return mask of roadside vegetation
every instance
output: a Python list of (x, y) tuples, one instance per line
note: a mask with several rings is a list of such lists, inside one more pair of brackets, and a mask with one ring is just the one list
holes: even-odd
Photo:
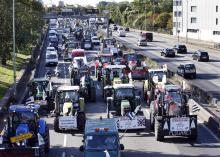
[(129, 27), (142, 30), (155, 31), (167, 33), (172, 33), (173, 23), (172, 18), (173, 0), (134, 0), (134, 1), (130, 3), (127, 1), (116, 3), (117, 2), (112, 2), (102, 1), (98, 3), (97, 7), (99, 10), (101, 15), (103, 15), (103, 11), (105, 10), (109, 10), (110, 21), (111, 23), (115, 23), (126, 27)]
[[(30, 56), (32, 52), (32, 48), (36, 43), (37, 39), (40, 37), (41, 33), (44, 23), (43, 17), (44, 11), (43, 5), (35, 0), (16, 0), (15, 7), (16, 8), (15, 13), (16, 47), (16, 71), (18, 76), (26, 59)], [(12, 17), (12, 0), (0, 0), (0, 22), (1, 20), (0, 29), (0, 86), (0, 99), (3, 97), (6, 91), (11, 85), (13, 82), (13, 65), (12, 61), (13, 49), (13, 33), (12, 22), (13, 24)]]

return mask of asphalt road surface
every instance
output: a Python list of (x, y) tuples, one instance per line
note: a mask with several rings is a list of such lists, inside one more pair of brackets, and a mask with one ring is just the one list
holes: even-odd
[[(144, 130), (140, 131), (124, 133), (120, 133), (120, 135), (124, 135), (121, 141), (124, 145), (125, 149), (122, 154), (122, 156), (127, 157), (188, 157), (192, 156), (194, 157), (198, 156), (209, 157), (220, 157), (220, 140), (215, 138), (215, 136), (206, 128), (202, 124), (198, 124), (198, 137), (197, 141), (190, 141), (186, 138), (182, 137), (167, 137), (164, 142), (157, 142), (154, 137), (154, 133), (152, 133), (148, 127)], [(49, 118), (45, 117), (50, 129), (50, 140), (51, 142), (50, 151), (48, 155), (50, 157), (83, 157), (83, 154), (79, 150), (80, 145), (82, 145), (82, 138), (83, 134), (78, 132), (68, 133), (58, 133), (54, 132), (53, 127), (53, 118)], [(218, 68), (217, 62), (213, 62), (209, 63), (196, 63), (198, 71), (199, 76), (199, 80), (193, 81), (196, 83), (203, 82), (207, 82), (207, 90), (211, 83), (212, 84), (218, 85), (219, 81), (217, 78), (220, 71), (220, 68)], [(150, 55), (156, 59), (161, 60), (166, 63), (169, 63), (169, 66), (178, 64), (179, 60), (186, 61), (191, 57), (188, 54), (187, 57), (179, 57), (168, 59), (160, 59), (159, 50), (164, 47), (171, 45), (174, 43), (158, 40), (160, 39), (154, 38), (158, 42), (149, 43), (149, 46), (146, 48), (138, 48), (142, 51), (143, 49), (145, 53)], [(105, 111), (106, 106), (101, 96), (101, 87), (99, 83), (96, 83), (97, 95), (97, 103), (86, 103), (86, 113), (88, 119), (93, 118), (98, 118), (101, 116), (106, 117)], [(59, 84), (70, 84), (69, 76), (68, 71), (69, 62), (63, 62), (62, 58), (61, 56), (59, 63), (59, 68), (63, 69), (60, 78), (52, 77), (52, 81), (53, 81)], [(42, 54), (40, 63), (37, 70), (36, 77), (43, 77), (48, 69), (45, 68), (45, 51)], [(134, 33), (128, 33), (128, 37), (120, 39), (125, 40), (135, 45), (136, 43), (136, 38)], [(216, 77), (207, 81), (206, 78), (210, 77), (211, 74), (206, 76), (204, 75), (209, 71)], [(147, 108), (145, 108), (145, 115), (149, 121), (149, 113)], [(137, 87), (141, 89), (142, 82), (136, 82)], [(54, 70), (54, 67), (48, 68)], [(211, 71), (210, 68), (216, 69)], [(201, 66), (204, 64), (206, 66)]]
[(192, 53), (195, 51), (200, 49), (203, 50), (203, 48), (198, 46), (193, 46), (187, 47), (188, 51), (188, 54), (177, 54), (175, 58), (170, 58), (161, 56), (160, 53), (162, 49), (167, 48), (172, 48), (177, 42), (176, 40), (165, 38), (156, 34), (154, 34), (154, 41), (152, 42), (148, 42), (148, 46), (147, 47), (143, 47), (137, 46), (137, 41), (139, 38), (139, 33), (137, 32), (128, 32), (125, 37), (118, 37), (118, 33), (114, 31), (113, 36), (115, 37), (120, 41), (125, 44), (137, 51), (143, 53), (149, 57), (153, 59), (162, 65), (163, 64), (167, 64), (169, 69), (170, 69), (176, 73), (177, 67), (180, 63), (193, 63), (196, 65), (197, 75), (197, 79), (193, 80), (190, 80), (191, 82), (205, 91), (212, 93), (216, 98), (220, 99), (220, 93), (219, 89), (220, 85), (220, 55), (219, 57), (220, 52), (218, 52), (215, 50), (204, 48), (208, 52), (210, 57), (210, 61), (208, 62), (200, 62), (193, 60), (192, 59)]

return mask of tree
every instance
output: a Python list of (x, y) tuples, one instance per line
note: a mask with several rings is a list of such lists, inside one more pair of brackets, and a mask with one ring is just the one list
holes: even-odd
[(156, 19), (155, 24), (159, 27), (165, 29), (167, 28), (167, 24), (169, 20), (171, 17), (172, 16), (168, 13), (161, 13), (161, 15), (160, 13)]

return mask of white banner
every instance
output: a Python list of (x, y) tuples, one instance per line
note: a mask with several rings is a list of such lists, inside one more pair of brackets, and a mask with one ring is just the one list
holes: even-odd
[(131, 120), (129, 117), (125, 116), (121, 117), (115, 118), (116, 120), (117, 128), (121, 130), (130, 129), (142, 129), (146, 128), (146, 118), (143, 116), (139, 116), (135, 117)]
[(190, 127), (189, 128), (190, 124), (190, 118), (188, 117), (174, 117), (176, 118), (171, 118), (170, 121), (170, 131), (189, 131)]
[(73, 129), (77, 128), (77, 121), (75, 116), (62, 116), (64, 117), (59, 117), (59, 128), (62, 129)]

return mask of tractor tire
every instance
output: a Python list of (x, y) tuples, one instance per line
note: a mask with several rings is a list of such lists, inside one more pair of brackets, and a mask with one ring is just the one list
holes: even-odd
[(58, 117), (55, 117), (54, 122), (54, 131), (59, 133), (60, 132), (62, 131), (59, 129), (59, 121)]
[(44, 138), (44, 139), (45, 145), (44, 143), (45, 152), (48, 153), (50, 148), (50, 138), (49, 129), (47, 125), (46, 126), (46, 133), (43, 138)]
[(77, 113), (77, 127), (80, 131), (84, 131), (86, 119), (85, 113), (84, 112), (81, 112)]
[(45, 149), (44, 145), (41, 145), (39, 149), (39, 157), (46, 157)]
[(54, 102), (50, 99), (48, 101), (48, 111), (50, 111), (54, 110), (55, 106)]
[(189, 140), (191, 140), (195, 141), (197, 138), (197, 129), (196, 131), (192, 131), (190, 135), (188, 136)]
[(157, 120), (155, 118), (155, 123), (153, 124), (155, 124), (154, 128), (155, 132), (155, 135), (156, 141), (163, 141), (164, 139), (163, 130), (162, 123), (161, 123)]
[(154, 118), (152, 113), (150, 113), (150, 130), (153, 131), (154, 129), (154, 124), (155, 126), (154, 122), (155, 124), (154, 119)]
[(96, 88), (95, 87), (91, 87), (91, 88), (90, 92), (91, 90), (90, 94), (90, 98), (91, 102), (96, 102)]

